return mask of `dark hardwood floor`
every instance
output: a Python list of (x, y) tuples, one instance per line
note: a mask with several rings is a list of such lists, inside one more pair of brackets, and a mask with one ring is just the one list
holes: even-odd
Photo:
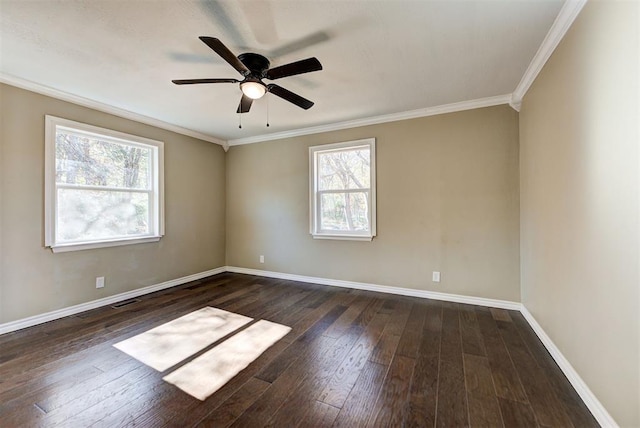
[[(61, 426), (65, 427), (174, 426), (248, 427), (385, 426), (584, 427), (599, 426), (519, 312), (226, 273), (138, 298), (137, 302), (117, 308), (105, 307), (0, 336), (0, 427)], [(292, 331), (203, 403), (162, 380), (163, 375), (114, 348), (113, 344), (206, 306), (211, 306), (259, 319), (264, 319), (292, 327)]]

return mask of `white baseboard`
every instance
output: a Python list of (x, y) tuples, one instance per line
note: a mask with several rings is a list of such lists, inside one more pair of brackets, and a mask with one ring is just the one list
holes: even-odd
[(615, 421), (553, 342), (525, 307), (521, 303), (508, 301), (420, 290), (395, 287), (365, 283), (306, 276), (229, 266), (225, 266), (226, 271), (230, 272), (325, 285), (357, 289), (438, 300), (492, 307), (520, 311), (542, 342), (599, 424), (604, 427), (619, 427)]
[(225, 266), (134, 290), (34, 316), (6, 323), (0, 325), (0, 334), (7, 333), (29, 327), (86, 311), (144, 295), (224, 272), (231, 272), (311, 283), (372, 291), (416, 297), (470, 304), (514, 310), (520, 310), (520, 303), (515, 302), (427, 291), (348, 281), (298, 275), (229, 266)]
[(230, 266), (226, 266), (226, 270), (229, 272), (253, 275), (281, 279), (310, 283), (348, 288), (415, 297), (469, 304), (513, 310), (520, 310), (521, 304), (517, 302), (453, 294), (389, 286), (358, 282), (323, 278), (252, 269)]
[(7, 333), (36, 325), (89, 310), (119, 302), (162, 290), (210, 276), (225, 272), (225, 267), (218, 268), (194, 274), (153, 285), (107, 297), (61, 309), (2, 324), (0, 324), (0, 334)]
[(565, 357), (527, 309), (523, 305), (520, 310), (522, 314), (544, 345), (563, 372), (578, 394), (598, 422), (603, 427), (618, 427), (618, 425), (602, 404), (597, 398)]
[(563, 372), (578, 394), (601, 426), (606, 427), (619, 427), (615, 421), (550, 338), (525, 307), (521, 303), (509, 301), (428, 291), (349, 281), (306, 276), (230, 266), (225, 266), (119, 294), (66, 308), (14, 321), (0, 325), (0, 335), (100, 307), (137, 297), (186, 283), (225, 272), (229, 272), (318, 284), (408, 296), (460, 303), (514, 310), (520, 311)]

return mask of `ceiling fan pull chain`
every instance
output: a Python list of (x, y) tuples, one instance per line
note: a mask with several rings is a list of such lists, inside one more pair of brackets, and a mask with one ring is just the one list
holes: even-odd
[(239, 129), (242, 129), (241, 119), (242, 115), (242, 113), (238, 113), (239, 121)]
[(267, 118), (266, 127), (268, 127), (270, 126), (269, 121), (269, 98), (268, 96), (264, 98), (266, 98), (267, 106)]

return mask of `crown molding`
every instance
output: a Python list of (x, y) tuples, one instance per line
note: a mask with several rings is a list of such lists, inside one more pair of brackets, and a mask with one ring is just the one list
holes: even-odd
[(0, 72), (0, 82), (65, 101), (152, 126), (220, 145), (228, 152), (230, 146), (248, 144), (359, 127), (462, 111), (479, 108), (507, 104), (519, 112), (524, 96), (588, 0), (567, 0), (563, 6), (538, 50), (513, 93), (508, 94), (396, 113), (279, 132), (229, 140), (228, 141), (113, 106), (56, 89), (4, 73)]
[(16, 87), (89, 108), (141, 123), (170, 131), (187, 136), (217, 144), (228, 150), (227, 142), (221, 139), (159, 120), (100, 102), (59, 90), (27, 80), (8, 74), (0, 72), (0, 82), (12, 86)]
[(522, 99), (516, 99), (513, 93), (512, 95), (509, 104), (515, 111), (520, 112), (522, 101)]
[(519, 111), (523, 98), (550, 57), (588, 0), (567, 0), (564, 4), (546, 36), (513, 93), (513, 98), (510, 104), (513, 108)]
[(510, 104), (512, 100), (512, 94), (503, 95), (478, 99), (431, 107), (403, 112), (341, 122), (287, 131), (229, 140), (228, 142), (229, 146), (249, 144), (273, 140), (320, 133), (378, 124), (449, 113), (506, 104)]

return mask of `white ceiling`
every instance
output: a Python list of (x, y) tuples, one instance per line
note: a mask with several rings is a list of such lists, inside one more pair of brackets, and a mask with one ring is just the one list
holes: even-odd
[[(225, 140), (235, 140), (266, 134), (391, 114), (513, 93), (565, 1), (561, 0), (379, 1), (349, 0), (334, 1), (272, 0), (266, 1), (130, 0), (46, 0), (42, 1), (0, 0), (0, 73), (22, 79)], [(238, 128), (237, 108), (241, 93), (237, 84), (173, 85), (171, 79), (222, 77), (240, 78), (238, 73), (198, 39), (198, 35), (217, 37), (237, 55), (249, 51), (267, 55), (273, 67), (315, 55), (325, 67), (322, 71), (280, 79), (276, 83), (317, 103), (307, 112), (273, 95), (255, 101), (250, 113), (242, 115), (242, 129)], [(265, 127), (268, 101), (271, 127)]]

